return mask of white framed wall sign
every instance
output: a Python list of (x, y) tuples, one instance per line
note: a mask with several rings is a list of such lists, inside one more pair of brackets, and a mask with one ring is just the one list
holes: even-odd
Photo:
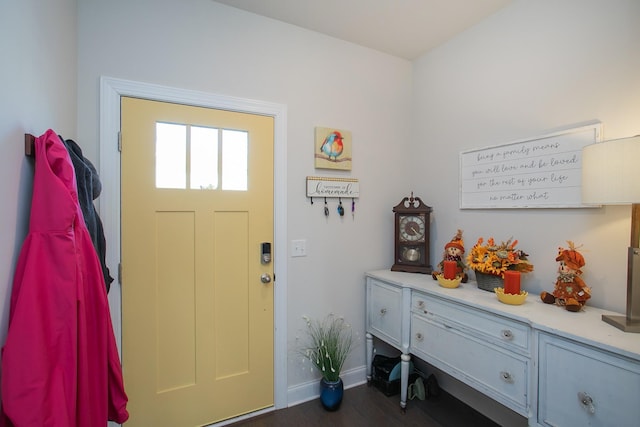
[(602, 123), (573, 128), (529, 139), (521, 140), (501, 145), (465, 151), (460, 153), (460, 209), (527, 208), (565, 208), (588, 207), (581, 202), (581, 188), (582, 148), (587, 145), (602, 141)]
[(319, 177), (308, 176), (306, 179), (307, 186), (306, 193), (307, 197), (334, 197), (357, 198), (359, 197), (359, 179), (351, 178)]

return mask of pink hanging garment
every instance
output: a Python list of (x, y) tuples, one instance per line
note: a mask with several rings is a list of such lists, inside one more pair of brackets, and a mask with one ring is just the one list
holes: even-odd
[(122, 424), (128, 419), (127, 398), (124, 390), (121, 366), (113, 332), (102, 269), (84, 221), (78, 201), (74, 171), (68, 152), (56, 133), (49, 130), (35, 141), (35, 171), (29, 232), (21, 250), (13, 282), (7, 338), (2, 351), (1, 391), (2, 401), (0, 424), (9, 427), (83, 427), (106, 426), (108, 419)]

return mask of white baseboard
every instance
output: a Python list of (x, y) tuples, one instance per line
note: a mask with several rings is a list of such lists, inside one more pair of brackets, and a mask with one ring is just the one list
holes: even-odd
[[(304, 383), (289, 387), (287, 395), (288, 407), (294, 406), (320, 397), (320, 390), (319, 379), (315, 379)], [(351, 369), (347, 371), (343, 371), (341, 375), (344, 384), (344, 388), (346, 389), (366, 383), (366, 368), (363, 364), (363, 366)]]

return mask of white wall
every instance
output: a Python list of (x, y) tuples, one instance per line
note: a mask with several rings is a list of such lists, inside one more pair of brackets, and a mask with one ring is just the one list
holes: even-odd
[(599, 120), (603, 123), (605, 139), (640, 135), (640, 3), (636, 0), (545, 0), (537, 1), (517, 0), (511, 5), (415, 62), (413, 120), (417, 154), (414, 158), (426, 166), (419, 175), (420, 191), (434, 207), (434, 254), (441, 254), (445, 243), (454, 235), (457, 228), (463, 229), (467, 251), (482, 236), (505, 240), (512, 236), (520, 241), (518, 246), (530, 254), (536, 270), (524, 280), (524, 286), (534, 298), (543, 290), (552, 290), (557, 275), (555, 258), (558, 246), (566, 246), (567, 239), (583, 245), (582, 252), (586, 260), (583, 277), (594, 293), (588, 304), (624, 313), (626, 306), (626, 251), (630, 237), (630, 207), (606, 207), (595, 209), (460, 210), (458, 203), (458, 152), (543, 135), (562, 128)]
[(0, 158), (0, 199), (2, 203), (0, 223), (0, 343), (4, 344), (8, 324), (9, 304), (14, 270), (23, 239), (27, 234), (33, 177), (33, 161), (24, 158), (24, 133), (30, 133), (39, 136), (50, 127), (67, 138), (74, 138), (76, 131), (76, 0), (56, 0), (50, 1), (22, 0), (3, 3), (0, 19), (0, 146), (3, 154)]
[[(410, 139), (411, 66), (410, 62), (218, 4), (209, 0), (114, 0), (110, 1), (84, 0), (79, 2), (78, 140), (88, 152), (97, 155), (99, 76), (105, 76), (285, 104), (287, 108), (288, 239), (306, 239), (308, 256), (304, 258), (288, 258), (288, 328), (291, 346), (295, 347), (295, 338), (304, 324), (302, 316), (322, 317), (330, 312), (345, 316), (357, 332), (362, 342), (345, 368), (364, 366), (364, 270), (389, 267), (392, 260), (392, 207), (411, 191), (405, 156)], [(353, 170), (347, 174), (314, 169), (313, 133), (315, 125), (351, 129), (353, 137)], [(360, 180), (361, 198), (357, 200), (355, 216), (350, 215), (350, 200), (343, 200), (348, 213), (341, 220), (336, 213), (337, 201), (331, 201), (331, 215), (325, 219), (321, 200), (311, 205), (305, 196), (305, 178), (310, 175), (355, 177)], [(290, 385), (299, 384), (318, 376), (300, 364), (300, 357), (289, 358), (288, 381)]]

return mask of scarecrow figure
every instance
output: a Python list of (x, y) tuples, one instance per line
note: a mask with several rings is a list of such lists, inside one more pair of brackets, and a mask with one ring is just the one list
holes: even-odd
[(465, 251), (462, 235), (463, 231), (458, 229), (456, 234), (451, 241), (446, 244), (443, 255), (443, 259), (437, 266), (440, 271), (432, 271), (432, 279), (437, 280), (437, 275), (442, 273), (444, 270), (444, 261), (455, 261), (457, 266), (456, 271), (456, 275), (462, 277), (461, 282), (466, 284), (468, 280), (468, 276), (466, 273), (467, 267), (464, 261), (463, 255)]
[(591, 296), (591, 290), (582, 279), (580, 276), (582, 273), (581, 269), (585, 264), (584, 257), (580, 254), (572, 241), (567, 241), (570, 249), (559, 248), (559, 253), (556, 259), (558, 263), (558, 277), (556, 281), (554, 291), (550, 293), (543, 291), (540, 295), (543, 302), (549, 304), (555, 304), (565, 307), (567, 311), (576, 312), (581, 310)]

